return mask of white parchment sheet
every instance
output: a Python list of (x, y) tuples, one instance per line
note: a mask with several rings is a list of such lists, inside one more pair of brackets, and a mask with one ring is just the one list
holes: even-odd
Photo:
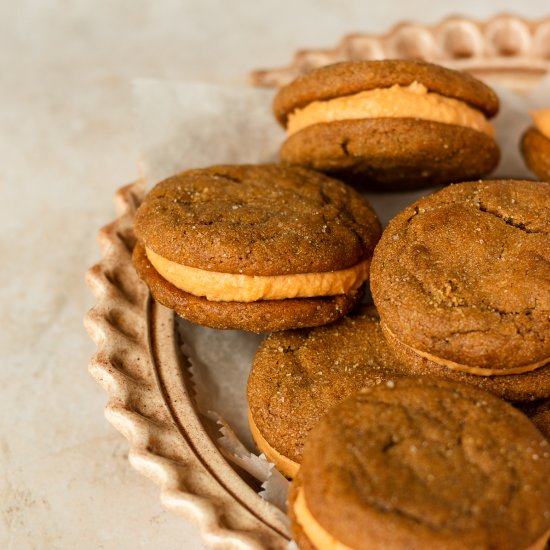
[[(205, 167), (225, 163), (275, 162), (285, 134), (272, 115), (271, 104), (274, 94), (272, 90), (215, 86), (207, 84), (150, 80), (143, 79), (134, 82), (134, 95), (141, 170), (150, 187), (165, 178), (185, 169)], [(288, 483), (263, 457), (259, 457), (249, 432), (247, 420), (246, 381), (250, 367), (261, 337), (238, 331), (221, 331), (198, 326), (182, 321), (179, 327), (184, 345), (184, 353), (190, 358), (192, 377), (197, 396), (197, 406), (202, 413), (218, 423), (220, 427), (219, 448), (226, 458), (245, 469), (263, 484), (262, 496), (284, 510)], [(524, 164), (519, 151), (519, 139), (531, 122), (528, 111), (550, 106), (550, 76), (527, 97), (519, 96), (509, 90), (494, 86), (501, 100), (501, 113), (493, 120), (502, 154), (500, 164), (490, 177), (533, 178)], [(432, 191), (424, 190), (404, 193), (366, 193), (368, 198), (384, 224), (407, 205)]]

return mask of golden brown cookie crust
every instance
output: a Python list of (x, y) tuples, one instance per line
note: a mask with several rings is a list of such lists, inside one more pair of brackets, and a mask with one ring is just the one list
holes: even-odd
[[(353, 548), (364, 548), (370, 540), (375, 548), (498, 548), (502, 550), (527, 548), (541, 538), (550, 527), (550, 445), (524, 415), (502, 400), (473, 387), (433, 378), (404, 377), (365, 390), (336, 407), (314, 428), (306, 445), (300, 475), (308, 509), (319, 524), (340, 542)], [(345, 509), (345, 514), (334, 513)]]
[(139, 276), (148, 286), (154, 299), (174, 311), (183, 318), (195, 323), (219, 329), (238, 329), (258, 333), (322, 325), (335, 321), (350, 311), (361, 302), (363, 294), (363, 288), (344, 295), (315, 298), (300, 298), (284, 300), (268, 300), (253, 302), (213, 302), (201, 297), (197, 297), (177, 288), (160, 276), (150, 263), (141, 244), (137, 244), (133, 253), (132, 262)]
[(268, 336), (261, 344), (256, 356), (248, 379), (247, 392), (249, 408), (256, 426), (268, 444), (281, 454), (300, 464), (304, 444), (310, 430), (330, 408), (362, 387), (379, 384), (389, 376), (397, 376), (405, 369), (389, 350), (380, 328), (378, 315), (374, 307), (363, 306), (360, 310), (329, 326), (306, 330), (289, 331)]
[(517, 402), (530, 402), (550, 396), (550, 364), (530, 372), (516, 374), (493, 376), (480, 376), (449, 369), (414, 353), (408, 348), (399, 343), (390, 332), (385, 332), (385, 336), (392, 351), (400, 361), (404, 364), (408, 375), (431, 376), (443, 378), (478, 387), (508, 401)]
[(471, 182), (448, 187), (415, 203), (403, 211), (390, 222), (375, 252), (371, 268), (371, 290), (382, 321), (400, 342), (414, 349), (463, 365), (485, 368), (503, 369), (523, 366), (542, 361), (550, 356), (550, 332), (548, 328), (550, 305), (550, 184), (509, 180)]
[(528, 167), (543, 181), (550, 181), (550, 140), (534, 127), (530, 127), (523, 135), (521, 141), (521, 148), (524, 159)]
[(494, 140), (482, 132), (461, 126), (417, 119), (403, 118), (373, 118), (320, 123), (307, 127), (288, 138), (281, 147), (280, 156), (283, 162), (305, 166), (372, 189), (413, 188), (474, 179), (488, 173), (497, 165), (500, 155), (499, 149)]
[(380, 60), (370, 61), (343, 62), (319, 68), (304, 74), (280, 90), (274, 100), (273, 110), (276, 118), (284, 125), (289, 113), (314, 101), (321, 101), (378, 88), (386, 88), (394, 85), (407, 86), (415, 82), (423, 84), (429, 91), (464, 101), (491, 117), (498, 112), (499, 104), (498, 97), (490, 88), (470, 75), (421, 61), (409, 60)]
[(341, 182), (304, 168), (275, 165), (243, 165), (239, 166), (219, 166), (185, 172), (161, 182), (148, 195), (136, 213), (135, 232), (140, 242), (164, 258), (183, 265), (210, 271), (250, 275), (275, 275), (326, 272), (349, 268), (370, 257), (381, 231), (376, 215), (361, 195)]

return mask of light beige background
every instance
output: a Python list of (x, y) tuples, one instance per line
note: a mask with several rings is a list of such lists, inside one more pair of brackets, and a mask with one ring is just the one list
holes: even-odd
[(146, 77), (243, 84), (250, 69), (285, 65), (297, 48), (334, 46), (343, 34), (355, 31), (382, 33), (402, 19), (431, 24), (446, 16), (459, 13), (483, 19), (507, 10), (533, 19), (550, 15), (547, 0), (501, 1), (466, 0), (449, 2), (417, 1), (243, 0), (101, 0), (1, 0), (0, 5), (0, 322), (0, 548), (21, 550), (35, 548), (123, 549), (128, 548), (202, 549), (197, 528), (161, 509), (156, 487), (133, 471), (126, 459), (128, 444), (103, 418), (106, 395), (87, 373), (87, 361), (95, 349), (82, 328), (81, 318), (94, 301), (83, 282), (83, 271), (100, 257), (95, 238), (97, 228), (113, 218), (112, 195), (116, 187), (137, 177), (137, 157), (132, 123), (131, 78)]

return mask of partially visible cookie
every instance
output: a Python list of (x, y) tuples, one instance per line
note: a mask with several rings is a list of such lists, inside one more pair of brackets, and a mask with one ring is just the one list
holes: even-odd
[(364, 390), (335, 407), (314, 427), (305, 446), (302, 465), (290, 493), (289, 511), (292, 531), (300, 548), (321, 549), (338, 547), (353, 549), (451, 549), (496, 548), (500, 550), (543, 549), (550, 533), (550, 445), (523, 414), (497, 397), (472, 387), (449, 381), (424, 377), (402, 377)]
[(438, 371), (440, 376), (456, 377), (463, 381), (475, 381), (482, 377), (491, 379), (480, 384), (504, 397), (531, 400), (550, 396), (550, 325), (550, 184), (509, 180), (471, 182), (450, 186), (415, 203), (400, 213), (389, 223), (374, 254), (371, 276), (371, 289), (389, 344), (414, 373)]
[(368, 276), (371, 256), (381, 231), (378, 219), (366, 200), (342, 182), (303, 168), (274, 165), (246, 165), (242, 166), (221, 166), (185, 172), (159, 183), (148, 195), (136, 214), (134, 229), (138, 242), (134, 254), (134, 265), (156, 299), (190, 321), (216, 328), (236, 328), (259, 332), (318, 325), (336, 320), (358, 303), (362, 294), (361, 287)]
[(494, 130), (488, 121), (498, 110), (498, 98), (490, 88), (470, 75), (424, 62), (409, 60), (382, 60), (339, 63), (314, 70), (301, 76), (280, 90), (274, 101), (274, 114), (287, 130), (288, 137), (281, 149), (280, 155), (283, 162), (310, 167), (369, 188), (379, 189), (412, 188), (474, 179), (490, 172), (498, 162), (499, 150), (494, 139)]
[(374, 307), (369, 306), (328, 326), (311, 329), (289, 331), (271, 335), (263, 341), (255, 357), (247, 385), (250, 427), (258, 447), (277, 467), (287, 477), (294, 477), (301, 462), (304, 443), (310, 431), (325, 413), (343, 399), (351, 395), (363, 387), (379, 384), (389, 377), (400, 376), (403, 367), (391, 353), (381, 332), (378, 315)]
[(528, 167), (543, 181), (550, 181), (550, 109), (537, 111), (532, 113), (534, 121), (534, 126), (528, 128), (522, 137), (521, 142), (521, 148), (524, 159)]

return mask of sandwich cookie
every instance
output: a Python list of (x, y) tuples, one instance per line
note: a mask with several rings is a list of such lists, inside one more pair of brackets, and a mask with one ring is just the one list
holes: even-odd
[(403, 377), (363, 390), (330, 410), (313, 429), (305, 445), (301, 468), (291, 487), (289, 505), (292, 532), (299, 548), (324, 550), (371, 549), (448, 549), (497, 548), (501, 550), (543, 550), (550, 533), (550, 445), (524, 414), (495, 396), (474, 387), (435, 378), (421, 377)]
[(528, 167), (543, 181), (550, 181), (550, 109), (546, 109), (532, 112), (534, 122), (534, 126), (528, 128), (522, 137), (521, 144), (521, 148), (524, 159)]
[(499, 149), (494, 139), (494, 129), (487, 119), (498, 113), (499, 100), (490, 88), (470, 75), (424, 62), (408, 60), (382, 60), (338, 63), (308, 72), (280, 90), (274, 100), (274, 114), (287, 131), (288, 136), (280, 151), (281, 160), (286, 163), (303, 165), (369, 188), (382, 190), (413, 188), (474, 179), (490, 172), (499, 161)]
[(382, 327), (392, 349), (413, 373), (437, 375), (479, 385), (510, 400), (526, 401), (550, 397), (550, 184), (511, 180), (471, 182), (450, 186), (413, 204), (399, 214), (389, 223), (374, 254), (371, 277), (372, 296), (380, 314)]
[(287, 477), (294, 478), (302, 459), (303, 445), (310, 431), (325, 413), (340, 401), (356, 392), (362, 387), (379, 384), (389, 377), (400, 376), (403, 367), (390, 351), (381, 332), (378, 315), (374, 307), (363, 306), (360, 310), (328, 326), (283, 332), (271, 335), (263, 341), (255, 357), (249, 377), (247, 389), (250, 429), (259, 449)]
[(245, 166), (221, 166), (185, 172), (159, 183), (148, 195), (136, 213), (134, 228), (138, 242), (133, 255), (134, 265), (155, 299), (192, 322), (216, 328), (233, 328), (259, 332), (325, 324), (338, 319), (360, 302), (362, 286), (368, 276), (371, 256), (381, 231), (378, 219), (365, 199), (341, 182), (307, 169), (274, 165), (249, 165)]

